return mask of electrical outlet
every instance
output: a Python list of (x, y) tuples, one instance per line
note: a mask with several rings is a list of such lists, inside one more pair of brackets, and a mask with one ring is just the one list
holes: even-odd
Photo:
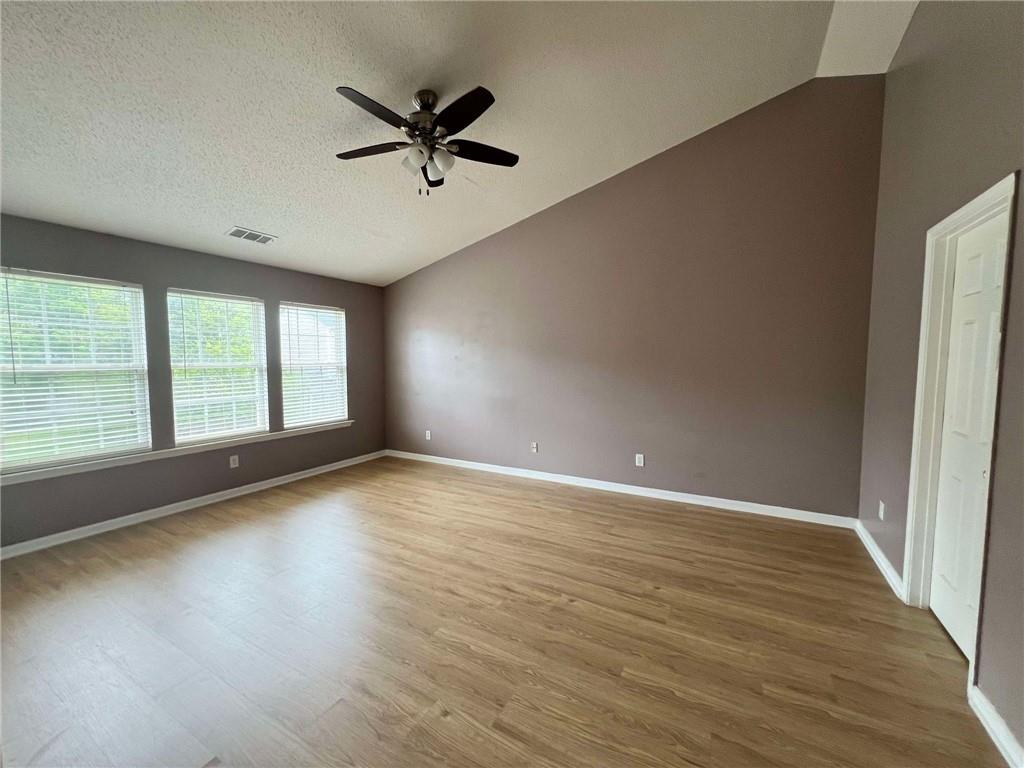
[(643, 453), (635, 453), (635, 466), (642, 469), (645, 465), (645, 457)]
[(885, 517), (885, 504), (883, 500), (879, 500), (878, 507), (878, 515), (879, 519), (884, 521)]
[(431, 429), (430, 431), (429, 429), (425, 431), (425, 439), (428, 441), (432, 440), (431, 439)]
[(535, 454), (538, 453), (538, 443), (536, 442), (531, 442), (530, 445), (530, 451)]
[(238, 455), (234, 454), (229, 456), (229, 468), (233, 469), (238, 468), (240, 463)]

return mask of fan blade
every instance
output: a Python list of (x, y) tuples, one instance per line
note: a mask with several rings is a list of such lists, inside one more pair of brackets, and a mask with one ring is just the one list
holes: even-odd
[(361, 148), (340, 153), (335, 156), (339, 159), (348, 160), (400, 150), (410, 146), (407, 142), (389, 142)]
[(428, 177), (426, 168), (425, 166), (421, 168), (423, 177), (427, 184), (428, 188), (434, 188), (442, 186), (444, 183), (444, 179), (442, 178), (436, 181), (433, 181)]
[(456, 140), (449, 146), (449, 150), (457, 148), (453, 155), (457, 158), (509, 167), (515, 166), (519, 160), (519, 156), (501, 149), (477, 142), (466, 140)]
[(403, 129), (410, 126), (403, 117), (350, 87), (340, 86), (335, 89), (341, 95), (380, 119), (396, 128)]
[(441, 111), (434, 120), (434, 127), (443, 127), (448, 135), (451, 136), (463, 130), (484, 113), (495, 101), (494, 96), (484, 87), (478, 86), (457, 99)]

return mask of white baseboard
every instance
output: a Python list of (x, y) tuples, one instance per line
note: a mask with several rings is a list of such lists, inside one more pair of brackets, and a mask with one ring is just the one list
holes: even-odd
[(873, 560), (893, 591), (902, 602), (906, 603), (906, 590), (901, 574), (897, 572), (870, 533), (860, 520), (857, 520), (855, 530)]
[(387, 449), (385, 454), (393, 457), (452, 466), (612, 492), (708, 507), (851, 529), (857, 525), (856, 518), (807, 511), (744, 501), (739, 501), (646, 487), (533, 470)]
[(996, 709), (982, 691), (975, 685), (971, 685), (968, 690), (968, 700), (970, 705), (1001, 753), (1010, 768), (1024, 768), (1024, 748), (1011, 731)]
[(386, 451), (378, 451), (348, 459), (193, 498), (96, 523), (17, 543), (0, 548), (0, 559), (7, 559), (57, 545), (181, 512), (202, 506), (248, 494), (386, 456)]

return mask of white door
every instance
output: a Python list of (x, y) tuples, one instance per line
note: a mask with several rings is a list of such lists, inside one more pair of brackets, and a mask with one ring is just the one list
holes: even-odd
[(1003, 290), (1010, 214), (1005, 212), (981, 222), (959, 235), (955, 242), (955, 268), (950, 323), (933, 560), (930, 607), (968, 658), (973, 660), (978, 616), (997, 387)]

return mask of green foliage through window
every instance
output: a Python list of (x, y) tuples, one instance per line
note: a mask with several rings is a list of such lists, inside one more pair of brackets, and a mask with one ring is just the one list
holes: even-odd
[(176, 442), (191, 442), (264, 431), (268, 430), (267, 385), (264, 308), (261, 301), (250, 299), (172, 291), (168, 295), (168, 319), (172, 372), (175, 430)]
[(293, 304), (282, 304), (280, 310), (280, 326), (284, 427), (294, 427), (348, 419), (347, 388), (346, 331), (344, 310)]
[(4, 469), (61, 463), (87, 457), (149, 449), (150, 445), (149, 411), (143, 297), (139, 287), (10, 271), (4, 271), (0, 293), (0, 449)]

